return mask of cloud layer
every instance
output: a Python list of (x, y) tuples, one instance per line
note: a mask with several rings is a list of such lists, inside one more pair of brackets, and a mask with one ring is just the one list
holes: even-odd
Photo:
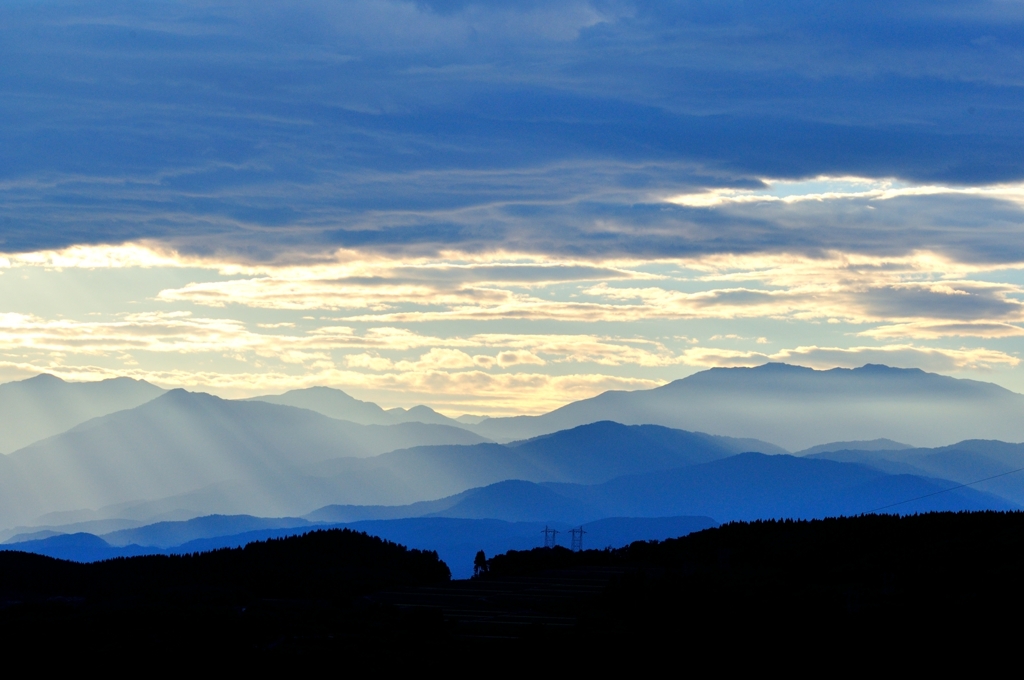
[(865, 177), (958, 187), (1024, 180), (1021, 85), (1024, 11), (1014, 2), (859, 3), (619, 2), (406, 2), (379, 0), (280, 2), (155, 2), (87, 4), (58, 1), (7, 4), (0, 8), (0, 113), (6, 122), (0, 133), (0, 227), (5, 251), (32, 251), (84, 243), (159, 240), (184, 252), (217, 253), (245, 260), (316, 257), (337, 247), (431, 253), (446, 250), (652, 256), (734, 251), (840, 249), (874, 253), (929, 249), (985, 260), (1024, 259), (999, 247), (1021, 222), (1019, 206), (992, 195), (905, 195), (880, 204), (862, 196), (812, 205), (736, 204), (720, 210), (665, 203), (667, 197), (763, 186), (762, 178)]
[(397, 406), (423, 401), (449, 411), (533, 412), (606, 389), (650, 387), (704, 367), (787, 361), (817, 366), (889, 363), (995, 378), (1017, 390), (1024, 306), (1024, 4), (1004, 1), (815, 3), (664, 0), (348, 0), (45, 2), (0, 4), (0, 376), (18, 377), (45, 369), (74, 379), (127, 373), (172, 386), (208, 387), (235, 396), (312, 384), (333, 384)]

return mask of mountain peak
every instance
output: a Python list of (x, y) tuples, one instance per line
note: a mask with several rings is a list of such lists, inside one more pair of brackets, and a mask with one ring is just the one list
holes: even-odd
[(802, 392), (831, 391), (846, 389), (860, 389), (872, 383), (891, 385), (900, 385), (907, 389), (925, 389), (932, 390), (939, 386), (945, 389), (987, 390), (1006, 391), (1001, 387), (992, 384), (954, 378), (916, 368), (902, 368), (879, 364), (867, 364), (854, 368), (839, 367), (823, 370), (791, 364), (773, 362), (754, 367), (717, 367), (698, 372), (655, 389), (669, 391), (696, 387), (724, 389), (770, 389), (776, 392), (795, 390)]
[(33, 377), (19, 382), (23, 384), (28, 385), (61, 384), (66, 384), (66, 381), (59, 377), (48, 373), (41, 373)]
[[(788, 364), (783, 362), (769, 362), (759, 366), (749, 367), (747, 370), (758, 372), (776, 372), (799, 373), (814, 372), (815, 369), (799, 365)], [(721, 369), (711, 369), (714, 370), (737, 370), (732, 368), (723, 368)]]
[(470, 428), (496, 441), (515, 441), (606, 419), (626, 424), (655, 424), (681, 429), (771, 442), (790, 450), (802, 450), (823, 442), (866, 441), (883, 438), (918, 446), (937, 446), (982, 435), (1015, 442), (1024, 438), (1024, 396), (991, 383), (961, 379), (913, 368), (898, 368), (880, 364), (822, 370), (782, 363), (768, 363), (756, 367), (712, 368), (650, 390), (612, 391), (564, 406), (540, 417), (490, 418)]
[(360, 401), (346, 392), (340, 389), (332, 387), (319, 385), (309, 387), (291, 390), (279, 396), (283, 396), (291, 394), (303, 393), (312, 394), (330, 395), (335, 398), (340, 399), (347, 399), (356, 402)]
[(855, 372), (872, 373), (890, 373), (913, 374), (926, 374), (926, 372), (919, 368), (907, 368), (893, 367), (883, 364), (876, 364), (868, 363), (858, 368), (848, 369)]
[(178, 387), (167, 391), (159, 397), (151, 401), (147, 406), (157, 409), (169, 406), (194, 408), (199, 407), (215, 407), (227, 401), (218, 396), (203, 392), (193, 392)]
[(427, 406), (423, 405), (418, 405), (410, 408), (406, 410), (406, 413), (410, 415), (440, 415), (433, 409)]
[(250, 400), (292, 406), (311, 410), (332, 418), (363, 424), (382, 425), (416, 422), (460, 427), (461, 424), (440, 414), (426, 406), (415, 406), (409, 409), (398, 407), (385, 410), (380, 406), (372, 402), (359, 400), (336, 388), (317, 386), (308, 388), (292, 390), (281, 395), (256, 397)]
[(163, 398), (183, 398), (203, 396), (212, 397), (219, 400), (220, 398), (208, 393), (189, 391), (183, 388), (174, 388), (166, 392)]
[(0, 413), (4, 414), (0, 422), (0, 452), (9, 453), (51, 436), (70, 429), (91, 419), (144, 404), (162, 393), (161, 389), (146, 382), (123, 378), (81, 382), (69, 382), (51, 374), (43, 373), (28, 379), (0, 385)]

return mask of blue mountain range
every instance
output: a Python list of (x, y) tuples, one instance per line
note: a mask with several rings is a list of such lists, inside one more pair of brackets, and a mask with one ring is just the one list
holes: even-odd
[[(55, 394), (54, 409), (73, 404), (49, 421), (70, 428), (0, 457), (0, 534), (8, 548), (84, 561), (155, 552), (206, 550), (328, 526), (348, 526), (447, 555), (455, 572), (463, 574), (476, 550), (499, 552), (539, 545), (544, 526), (562, 532), (582, 525), (591, 544), (615, 546), (676, 535), (730, 521), (949, 510), (1013, 510), (1024, 506), (1024, 445), (992, 440), (971, 439), (925, 449), (912, 429), (891, 427), (898, 414), (925, 414), (910, 423), (921, 428), (959, 403), (967, 416), (946, 424), (951, 432), (976, 415), (983, 430), (994, 417), (1008, 433), (1020, 422), (1022, 397), (995, 386), (915, 371), (872, 366), (851, 370), (818, 371), (770, 364), (756, 369), (711, 370), (655, 390), (601, 395), (536, 418), (457, 421), (416, 411), (426, 422), (409, 420), (412, 410), (393, 413), (327, 388), (239, 402), (180, 390), (165, 392), (133, 381), (94, 385), (91, 393), (47, 377), (0, 387), (0, 394)], [(790, 444), (824, 432), (855, 435), (806, 448), (797, 455), (754, 435), (786, 427)], [(665, 426), (664, 422), (697, 419), (717, 435)], [(510, 432), (545, 430), (567, 421), (571, 426), (500, 444)], [(866, 427), (879, 405), (897, 401), (900, 409)], [(18, 429), (3, 421), (0, 431), (27, 438), (47, 430)], [(392, 424), (366, 424), (344, 419), (350, 406), (354, 419), (388, 421)], [(78, 423), (90, 412), (80, 405), (91, 399), (97, 416)], [(780, 416), (768, 428), (765, 413)]]

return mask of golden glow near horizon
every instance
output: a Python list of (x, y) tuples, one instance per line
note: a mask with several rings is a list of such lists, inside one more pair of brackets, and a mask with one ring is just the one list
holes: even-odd
[[(514, 414), (540, 412), (611, 389), (648, 389), (704, 368), (781, 361), (821, 368), (883, 363), (990, 379), (1020, 391), (1018, 340), (1024, 333), (1024, 264), (957, 259), (938, 248), (886, 252), (884, 247), (857, 251), (842, 248), (652, 257), (565, 256), (511, 251), (458, 251), (411, 255), (343, 249), (330, 253), (282, 252), (277, 262), (251, 262), (225, 257), (185, 255), (164, 244), (149, 241), (0, 255), (0, 285), (8, 300), (25, 300), (0, 311), (0, 379), (15, 379), (46, 371), (74, 381), (128, 375), (169, 387), (207, 390), (226, 396), (241, 397), (325, 384), (389, 406), (424, 403), (446, 413)], [(791, 211), (855, 201), (859, 210), (873, 210), (871, 203), (926, 196), (984, 196), (1024, 206), (1024, 188), (1015, 185), (968, 188), (905, 185), (891, 180), (821, 177), (799, 182), (765, 181), (763, 189), (725, 189), (668, 198), (667, 202), (707, 211), (772, 203)]]
[[(1006, 340), (1024, 335), (1021, 284), (1011, 282), (1024, 266), (966, 264), (927, 250), (889, 257), (832, 251), (815, 256), (775, 253), (648, 260), (562, 258), (521, 253), (445, 253), (436, 257), (396, 257), (339, 250), (331, 259), (270, 265), (185, 256), (150, 243), (77, 247), (56, 251), (0, 255), (0, 287), (28, 278), (37, 296), (51, 290), (50, 312), (12, 309), (0, 314), (0, 376), (9, 381), (45, 371), (76, 381), (123, 375), (145, 379), (165, 387), (183, 387), (239, 397), (328, 384), (389, 406), (424, 403), (446, 413), (514, 414), (540, 412), (611, 389), (648, 389), (707, 367), (756, 365), (773, 360), (822, 368), (880, 363), (995, 379), (1021, 362)], [(64, 302), (68, 286), (80, 292), (76, 303)]]
[[(130, 3), (9, 3), (0, 7), (5, 45), (5, 118), (0, 143), (0, 382), (47, 371), (75, 381), (125, 375), (236, 398), (326, 384), (387, 406), (429, 405), (445, 413), (533, 414), (606, 390), (650, 388), (709, 368), (783, 361), (821, 368), (877, 362), (987, 380), (1024, 393), (1024, 185), (1016, 41), (1017, 4), (964, 4), (951, 13), (895, 3), (885, 13), (811, 12), (806, 7), (625, 2), (507, 3), (356, 0), (344, 3)], [(922, 40), (892, 41), (893, 25), (906, 27)]]

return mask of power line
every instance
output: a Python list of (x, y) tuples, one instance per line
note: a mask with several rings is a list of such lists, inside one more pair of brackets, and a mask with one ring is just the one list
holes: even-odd
[(867, 511), (861, 514), (869, 514), (933, 496), (961, 488), (968, 487), (987, 481), (1019, 472), (1024, 471), (1024, 467), (967, 483), (961, 484), (945, 489), (902, 501), (877, 508)]
[(544, 530), (540, 533), (544, 533), (544, 548), (553, 548), (557, 546), (557, 541), (556, 537), (559, 532), (556, 529), (545, 526)]
[(585, 532), (581, 525), (579, 528), (570, 529), (571, 539), (571, 550), (575, 552), (579, 552), (583, 550), (582, 540)]

